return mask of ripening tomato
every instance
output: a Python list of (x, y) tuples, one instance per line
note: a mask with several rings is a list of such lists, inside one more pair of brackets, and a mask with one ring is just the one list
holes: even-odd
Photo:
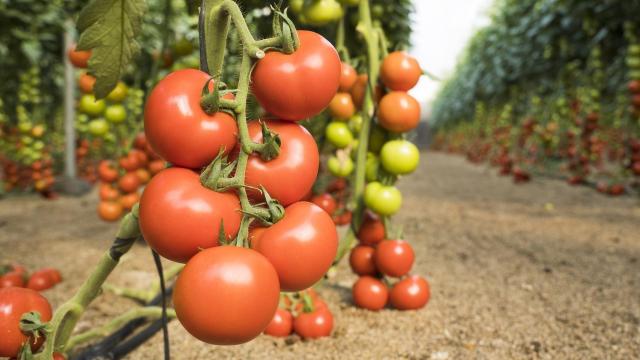
[(392, 132), (400, 133), (409, 131), (417, 127), (420, 120), (420, 104), (410, 95), (404, 92), (393, 91), (383, 96), (379, 104), (378, 113), (379, 124), (386, 129)]
[(113, 182), (117, 180), (119, 176), (118, 172), (113, 162), (109, 160), (102, 160), (98, 166), (98, 173), (100, 180), (104, 182), (109, 183)]
[(352, 294), (355, 305), (361, 308), (376, 311), (383, 309), (388, 301), (389, 295), (388, 289), (383, 282), (370, 276), (361, 276), (354, 284), (352, 288)]
[(349, 92), (354, 85), (357, 79), (357, 74), (354, 68), (348, 63), (342, 62), (341, 65), (341, 74), (339, 82), (339, 92)]
[(80, 99), (79, 107), (80, 111), (86, 114), (93, 116), (97, 116), (103, 113), (106, 107), (105, 101), (100, 99), (100, 100), (96, 99), (93, 94), (84, 94)]
[(223, 193), (215, 192), (202, 186), (198, 173), (182, 168), (169, 168), (162, 171), (152, 178), (141, 197), (139, 211), (139, 223), (144, 238), (154, 250), (164, 257), (171, 260), (184, 263), (201, 249), (205, 249), (219, 245), (218, 240), (221, 225), (226, 237), (231, 238), (236, 235), (239, 229), (241, 217), (239, 199), (235, 193)]
[(135, 171), (136, 176), (138, 177), (141, 183), (141, 184), (145, 184), (150, 180), (151, 176), (150, 172), (147, 170), (143, 168), (140, 168)]
[[(279, 155), (275, 158), (268, 161), (262, 160), (258, 154), (252, 154), (247, 164), (245, 176), (245, 184), (257, 188), (262, 186), (267, 190), (271, 197), (279, 201), (284, 207), (304, 198), (311, 189), (318, 173), (319, 163), (319, 152), (313, 136), (302, 126), (294, 123), (274, 120), (267, 120), (265, 125), (279, 136), (281, 143)], [(250, 137), (256, 142), (262, 142), (262, 133), (259, 121), (253, 121), (248, 124)], [(258, 191), (250, 191), (251, 198), (260, 198)]]
[(139, 179), (135, 172), (129, 172), (124, 175), (118, 180), (118, 186), (120, 190), (124, 193), (128, 193), (135, 192), (141, 184)]
[(287, 207), (283, 218), (272, 226), (263, 231), (254, 249), (264, 255), (274, 266), (279, 276), (281, 289), (285, 291), (299, 291), (310, 287), (322, 278), (331, 265), (337, 252), (338, 236), (336, 228), (330, 216), (318, 206), (308, 202), (301, 201)]
[(405, 52), (401, 51), (395, 51), (386, 56), (382, 64), (380, 74), (381, 79), (386, 87), (394, 91), (407, 91), (414, 87), (418, 82), (422, 74), (422, 71), (419, 64), (416, 59)]
[(333, 317), (330, 311), (326, 309), (316, 309), (314, 312), (302, 313), (295, 318), (293, 326), (296, 333), (303, 338), (308, 339), (312, 339), (330, 336), (333, 328)]
[(393, 307), (399, 310), (414, 310), (422, 308), (428, 303), (430, 296), (430, 288), (428, 282), (424, 278), (414, 275), (401, 280), (394, 285), (390, 293), (390, 302)]
[(310, 201), (324, 210), (330, 215), (331, 215), (335, 212), (337, 208), (337, 204), (334, 198), (328, 193), (321, 194), (314, 196)]
[(401, 240), (384, 240), (378, 244), (375, 253), (375, 263), (378, 269), (385, 275), (392, 277), (401, 277), (409, 273), (414, 262), (415, 257), (413, 249), (408, 242)]
[(301, 44), (293, 54), (287, 54), (276, 51), (268, 52), (264, 58), (258, 61), (252, 74), (252, 91), (261, 106), (268, 112), (282, 119), (293, 121), (299, 121), (316, 115), (326, 107), (336, 93), (339, 85), (341, 70), (341, 63), (337, 52), (331, 43), (317, 33), (311, 31), (299, 30), (298, 35)]
[(144, 132), (140, 132), (135, 136), (134, 140), (133, 147), (139, 150), (146, 151), (148, 144), (146, 138), (146, 136)]
[(273, 318), (267, 327), (265, 328), (264, 333), (271, 336), (278, 337), (286, 337), (290, 335), (293, 329), (293, 318), (292, 314), (288, 311), (284, 309), (278, 308), (275, 313)]
[(46, 290), (54, 286), (54, 282), (53, 279), (49, 273), (40, 271), (36, 271), (30, 276), (28, 281), (26, 287), (33, 290), (40, 291)]
[(66, 358), (63, 354), (55, 352), (54, 354), (53, 352), (53, 360), (66, 360)]
[(340, 158), (336, 156), (331, 156), (327, 161), (327, 166), (330, 173), (335, 176), (341, 178), (345, 178), (349, 176), (354, 170), (355, 166), (353, 161), (350, 157), (346, 157)]
[(107, 96), (107, 99), (113, 102), (118, 103), (122, 102), (126, 97), (128, 93), (128, 88), (127, 86), (124, 82), (120, 81), (117, 84)]
[(153, 160), (148, 164), (148, 168), (152, 176), (162, 171), (165, 167), (165, 162), (162, 160)]
[(385, 237), (385, 228), (383, 222), (375, 215), (367, 212), (358, 232), (357, 237), (362, 244), (375, 246), (382, 241)]
[(114, 201), (118, 199), (120, 195), (119, 191), (110, 184), (108, 183), (101, 183), (99, 189), (99, 196), (100, 200), (105, 201)]
[(126, 211), (131, 210), (136, 203), (140, 200), (140, 197), (137, 192), (130, 192), (132, 193), (125, 194), (119, 197), (118, 201)]
[(345, 148), (353, 143), (354, 139), (353, 135), (347, 124), (343, 122), (339, 121), (333, 121), (328, 124), (325, 130), (325, 135), (330, 143), (334, 146), (339, 149)]
[(5, 275), (0, 276), (0, 288), (13, 287), (25, 287), (24, 273), (20, 273), (16, 271), (12, 271), (4, 274)]
[[(170, 73), (156, 85), (150, 94), (145, 106), (144, 117), (145, 132), (147, 140), (155, 152), (167, 161), (177, 166), (192, 168), (200, 168), (209, 164), (219, 153), (221, 149), (227, 154), (234, 148), (238, 131), (236, 123), (231, 115), (221, 112), (210, 115), (204, 112), (200, 104), (202, 90), (210, 77), (207, 73), (193, 69), (185, 69)], [(213, 91), (213, 81), (209, 85)]]
[(124, 211), (122, 205), (115, 201), (101, 201), (98, 206), (98, 214), (101, 219), (105, 221), (112, 222), (117, 221), (122, 216)]
[(356, 79), (356, 80), (352, 86), (350, 91), (354, 105), (359, 109), (362, 108), (363, 102), (364, 102), (364, 98), (368, 84), (368, 76), (365, 74), (359, 74)]
[(178, 320), (191, 335), (206, 343), (221, 345), (230, 345), (244, 343), (256, 337), (268, 326), (277, 310), (279, 301), (279, 286), (277, 274), (270, 262), (263, 256), (254, 250), (232, 246), (221, 246), (202, 250), (190, 259), (177, 278), (173, 294), (173, 300)]
[(47, 299), (34, 290), (23, 288), (12, 287), (0, 289), (0, 329), (2, 329), (2, 336), (0, 336), (0, 357), (16, 357), (22, 346), (26, 341), (30, 341), (32, 352), (36, 352), (44, 342), (44, 338), (40, 337), (36, 341), (32, 336), (28, 336), (23, 333), (20, 328), (20, 320), (23, 314), (30, 312), (36, 312), (40, 314), (40, 319), (44, 322), (50, 321), (52, 316), (52, 309)]
[(82, 73), (84, 74), (81, 74), (78, 80), (78, 86), (82, 92), (87, 93), (92, 93), (96, 80), (96, 78), (92, 76), (87, 73)]
[(392, 140), (384, 144), (380, 153), (380, 161), (385, 170), (392, 174), (399, 175), (403, 175), (411, 173), (418, 167), (420, 155), (418, 148), (411, 142), (406, 140)]
[(369, 276), (374, 276), (378, 274), (374, 259), (375, 249), (374, 247), (367, 245), (358, 245), (351, 250), (349, 259), (349, 263), (351, 268), (354, 273), (360, 276), (371, 275)]
[(355, 114), (356, 110), (350, 94), (345, 92), (338, 92), (333, 98), (329, 104), (329, 110), (332, 116), (335, 118), (343, 120), (347, 120)]
[(67, 53), (69, 60), (75, 67), (80, 68), (88, 68), (88, 62), (91, 56), (91, 51), (86, 51), (76, 50), (76, 46), (74, 46), (68, 49)]

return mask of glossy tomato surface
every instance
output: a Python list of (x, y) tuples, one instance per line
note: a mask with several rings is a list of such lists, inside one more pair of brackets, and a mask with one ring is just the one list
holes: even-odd
[(388, 301), (389, 293), (385, 284), (378, 279), (368, 276), (363, 276), (358, 279), (352, 288), (352, 294), (355, 305), (361, 308), (375, 311), (383, 309)]
[(278, 337), (285, 337), (290, 335), (293, 329), (293, 318), (292, 314), (288, 311), (284, 309), (278, 308), (272, 320), (266, 328), (265, 327), (264, 333), (271, 336)]
[(331, 265), (336, 254), (338, 243), (338, 234), (334, 223), (330, 216), (318, 206), (308, 202), (298, 202), (286, 207), (284, 218), (263, 232), (254, 248), (268, 259), (276, 269), (280, 280), (280, 285), (283, 291), (298, 291), (309, 288), (322, 278)]
[(190, 170), (182, 168), (169, 168), (162, 171), (152, 178), (144, 191), (140, 201), (139, 216), (140, 228), (145, 239), (154, 250), (167, 259), (179, 262), (185, 262), (200, 250), (217, 246), (220, 227), (223, 223), (226, 236), (230, 238), (237, 234), (241, 218), (239, 198), (233, 193), (221, 193), (215, 192), (202, 186), (198, 174)]
[(324, 210), (330, 215), (333, 215), (337, 208), (337, 203), (335, 199), (328, 193), (321, 194), (314, 196), (310, 201)]
[(401, 280), (393, 286), (390, 295), (390, 302), (393, 307), (399, 310), (415, 310), (424, 307), (428, 302), (430, 298), (430, 288), (428, 282), (420, 276), (414, 275)]
[(378, 269), (385, 275), (393, 277), (400, 277), (406, 275), (411, 270), (415, 257), (413, 249), (409, 243), (403, 240), (384, 240), (378, 244), (375, 254), (375, 263)]
[[(52, 310), (48, 301), (36, 291), (30, 289), (13, 287), (0, 289), (0, 357), (15, 357), (21, 348), (22, 344), (26, 342), (28, 338), (20, 329), (20, 319), (24, 313), (31, 312), (38, 312), (43, 322), (48, 322), (52, 316)], [(37, 341), (31, 340), (31, 347), (34, 352), (42, 345), (44, 338), (40, 337)]]
[(230, 345), (243, 343), (249, 341), (262, 333), (273, 318), (278, 306), (280, 289), (276, 272), (267, 259), (254, 250), (231, 246), (223, 246), (202, 250), (188, 262), (178, 277), (173, 294), (173, 301), (178, 319), (187, 331), (203, 342), (220, 345)]
[(384, 240), (385, 234), (385, 228), (383, 223), (377, 216), (370, 213), (366, 213), (365, 218), (362, 223), (358, 232), (357, 236), (359, 240), (362, 244), (371, 245), (375, 245)]
[(145, 107), (144, 116), (145, 134), (150, 145), (163, 159), (175, 165), (190, 168), (200, 168), (206, 166), (217, 156), (222, 148), (228, 154), (235, 145), (237, 133), (237, 126), (233, 117), (226, 113), (220, 112), (209, 115), (202, 110), (200, 103), (202, 90), (209, 78), (208, 74), (199, 70), (191, 69), (186, 69), (173, 72), (159, 82), (150, 94)]
[(389, 131), (399, 133), (409, 131), (417, 127), (420, 120), (420, 104), (410, 95), (404, 92), (394, 91), (383, 96), (379, 104), (378, 117), (380, 125)]
[(414, 87), (418, 82), (422, 74), (422, 71), (419, 64), (416, 59), (411, 56), (407, 53), (402, 51), (397, 51), (389, 54), (383, 61), (381, 68), (380, 76), (385, 86), (394, 91), (407, 91)]
[[(284, 207), (304, 198), (311, 189), (318, 173), (319, 163), (319, 155), (317, 145), (312, 135), (302, 126), (294, 123), (274, 120), (270, 120), (265, 123), (274, 132), (279, 135), (281, 142), (279, 155), (275, 158), (268, 161), (262, 160), (258, 154), (251, 155), (246, 168), (245, 179), (246, 185), (258, 188), (262, 185), (267, 190), (271, 197), (278, 200)], [(248, 124), (251, 138), (256, 142), (262, 142), (262, 133), (259, 121), (253, 121)], [(256, 191), (250, 191), (251, 197), (255, 199), (260, 198), (260, 194)]]
[(349, 259), (350, 267), (354, 273), (361, 276), (368, 275), (372, 276), (378, 273), (374, 258), (374, 255), (376, 251), (374, 247), (367, 245), (359, 245), (354, 248), (351, 251)]
[(298, 34), (300, 41), (300, 46), (293, 54), (286, 54), (275, 51), (268, 52), (264, 58), (259, 60), (252, 74), (252, 90), (260, 104), (267, 112), (285, 120), (298, 121), (314, 116), (320, 112), (326, 107), (337, 92), (341, 75), (341, 63), (337, 52), (331, 43), (319, 34), (311, 31), (300, 30)]
[(309, 313), (302, 313), (295, 318), (294, 323), (294, 331), (303, 338), (308, 339), (312, 339), (330, 336), (333, 328), (333, 317), (330, 311), (326, 309), (318, 309)]

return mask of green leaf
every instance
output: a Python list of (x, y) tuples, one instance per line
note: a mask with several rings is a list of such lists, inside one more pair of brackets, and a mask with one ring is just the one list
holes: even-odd
[(130, 61), (140, 50), (140, 45), (134, 38), (141, 32), (142, 18), (146, 9), (145, 0), (93, 0), (81, 11), (77, 24), (78, 29), (81, 34), (78, 44), (78, 50), (92, 50), (92, 55), (89, 61), (89, 71), (97, 78), (94, 87), (94, 91), (97, 98), (104, 98), (115, 87)]

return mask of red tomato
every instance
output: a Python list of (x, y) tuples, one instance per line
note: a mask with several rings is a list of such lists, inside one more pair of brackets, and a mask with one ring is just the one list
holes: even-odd
[(134, 140), (134, 145), (133, 143), (134, 148), (144, 151), (146, 151), (147, 146), (148, 144), (146, 138), (146, 136), (144, 132), (142, 132), (137, 134)]
[(190, 259), (176, 281), (173, 297), (173, 301), (178, 319), (188, 332), (203, 342), (220, 345), (228, 345), (244, 343), (256, 337), (268, 326), (277, 310), (279, 299), (279, 287), (277, 274), (269, 261), (257, 252), (249, 249), (231, 246), (222, 246), (203, 250)]
[(119, 159), (119, 163), (120, 167), (127, 171), (133, 171), (139, 168), (140, 166), (139, 160), (137, 156), (129, 154), (125, 155), (127, 156), (124, 156)]
[(41, 271), (35, 271), (30, 277), (27, 283), (26, 287), (33, 290), (40, 291), (46, 290), (54, 286), (55, 284), (51, 274)]
[(375, 245), (384, 240), (385, 234), (385, 230), (383, 222), (376, 216), (372, 214), (367, 213), (363, 222), (361, 225), (357, 235), (358, 238), (362, 244), (371, 245)]
[(63, 354), (59, 353), (53, 353), (53, 360), (66, 360), (66, 358)]
[[(317, 295), (313, 296), (314, 295), (309, 294), (312, 300), (312, 311), (320, 311), (324, 310), (329, 311), (328, 307), (325, 302), (317, 297)], [(299, 314), (304, 312), (304, 301), (300, 301), (295, 305), (294, 310), (295, 313)]]
[(67, 54), (70, 61), (75, 67), (80, 68), (88, 68), (88, 62), (91, 56), (91, 51), (84, 51), (76, 50), (76, 46), (74, 46), (68, 50)]
[(324, 210), (331, 216), (336, 210), (337, 204), (334, 198), (330, 194), (326, 193), (325, 194), (315, 195), (310, 201)]
[(141, 184), (145, 184), (150, 180), (151, 176), (150, 172), (146, 169), (142, 168), (135, 170), (136, 177), (137, 176), (141, 183)]
[[(278, 200), (284, 207), (302, 199), (311, 189), (318, 173), (319, 163), (319, 155), (317, 146), (313, 137), (304, 127), (294, 123), (279, 121), (266, 121), (267, 126), (281, 138), (280, 154), (276, 158), (269, 161), (264, 161), (256, 154), (251, 155), (246, 168), (245, 179), (246, 185), (258, 188), (262, 184), (274, 200)], [(251, 121), (249, 125), (249, 133), (254, 142), (262, 142), (261, 126), (258, 121)], [(259, 194), (255, 191), (250, 191), (252, 198), (258, 198)]]
[(297, 317), (295, 318), (293, 326), (296, 333), (303, 338), (308, 339), (312, 339), (330, 336), (333, 326), (333, 317), (330, 311), (323, 309), (319, 309), (309, 313), (302, 313)]
[(264, 231), (254, 249), (263, 254), (274, 266), (279, 276), (281, 289), (285, 291), (299, 291), (310, 287), (322, 278), (331, 265), (337, 252), (338, 240), (337, 230), (330, 216), (318, 206), (308, 202), (298, 202), (286, 207), (284, 217), (278, 222)]
[[(234, 148), (238, 131), (236, 123), (232, 116), (221, 111), (211, 115), (204, 112), (200, 104), (202, 90), (210, 77), (207, 73), (193, 69), (185, 69), (173, 72), (160, 81), (151, 92), (145, 107), (144, 118), (145, 132), (147, 140), (151, 146), (163, 159), (177, 166), (192, 168), (200, 168), (209, 164), (219, 153), (222, 148), (227, 154)], [(213, 81), (209, 85), (213, 91)]]
[(374, 259), (374, 255), (376, 251), (372, 246), (364, 245), (359, 245), (354, 248), (351, 251), (349, 259), (350, 266), (353, 272), (358, 275), (362, 276), (367, 275), (373, 276), (379, 273), (378, 272)]
[(133, 148), (129, 153), (128, 156), (136, 159), (138, 164), (138, 168), (143, 167), (144, 167), (148, 164), (149, 160), (149, 159), (147, 155), (144, 151), (137, 149)]
[(332, 116), (338, 119), (347, 120), (355, 114), (356, 110), (355, 106), (352, 99), (351, 94), (342, 92), (336, 94), (331, 101), (329, 105), (329, 109)]
[(401, 277), (409, 273), (414, 262), (415, 257), (414, 252), (411, 246), (408, 242), (401, 240), (384, 240), (378, 244), (375, 253), (375, 263), (380, 272), (388, 276), (395, 277)]
[(417, 127), (420, 120), (420, 104), (410, 95), (404, 92), (393, 91), (383, 96), (379, 104), (378, 115), (379, 124), (389, 131), (399, 133), (409, 131)]
[(264, 333), (271, 336), (278, 337), (286, 337), (290, 335), (293, 329), (293, 318), (290, 312), (284, 309), (278, 308), (275, 313), (273, 318), (267, 327), (265, 328)]
[(98, 174), (101, 181), (108, 183), (114, 182), (118, 179), (119, 175), (114, 163), (109, 160), (102, 160), (98, 166)]
[(235, 193), (223, 193), (215, 192), (202, 186), (198, 174), (190, 170), (182, 168), (169, 168), (162, 171), (152, 178), (141, 197), (139, 211), (139, 221), (142, 234), (151, 247), (165, 258), (179, 262), (186, 262), (201, 249), (205, 249), (219, 245), (218, 237), (221, 224), (223, 224), (225, 235), (230, 239), (238, 233), (241, 217), (239, 199)]
[(385, 284), (381, 281), (375, 278), (368, 276), (364, 276), (359, 278), (353, 286), (352, 290), (352, 294), (355, 305), (362, 308), (375, 311), (383, 309), (388, 301), (389, 293)]
[(354, 68), (348, 63), (342, 62), (341, 65), (341, 74), (339, 84), (339, 92), (349, 92), (355, 83), (357, 79), (357, 74)]
[[(38, 312), (42, 321), (47, 322), (52, 318), (52, 310), (50, 305), (46, 299), (36, 291), (23, 288), (12, 287), (0, 289), (0, 329), (2, 329), (2, 336), (0, 336), (0, 357), (16, 357), (22, 345), (29, 339), (20, 329), (20, 319), (24, 313), (31, 312)], [(32, 352), (37, 351), (44, 341), (44, 337), (40, 337), (36, 342), (32, 337), (30, 341)]]
[(24, 274), (16, 271), (12, 271), (4, 274), (5, 275), (0, 276), (0, 288), (15, 287), (24, 287), (25, 285)]
[(38, 271), (48, 274), (52, 280), (54, 284), (58, 284), (58, 283), (62, 282), (62, 276), (59, 270), (54, 268), (44, 268)]
[(352, 212), (347, 210), (344, 210), (340, 215), (334, 216), (334, 221), (336, 225), (347, 225), (351, 223), (352, 219)]
[(124, 175), (118, 180), (118, 186), (120, 190), (125, 193), (130, 193), (136, 191), (140, 185), (140, 180), (135, 172), (129, 172)]
[(419, 64), (416, 59), (405, 52), (401, 51), (395, 51), (386, 56), (382, 63), (380, 75), (381, 79), (387, 88), (396, 91), (408, 91), (416, 85), (422, 75), (422, 71)]
[(430, 296), (430, 288), (428, 282), (423, 278), (417, 275), (413, 275), (397, 282), (393, 287), (390, 294), (390, 302), (393, 307), (399, 310), (414, 310), (422, 308), (428, 303)]
[(98, 214), (101, 219), (105, 221), (112, 222), (117, 221), (122, 216), (124, 211), (122, 206), (119, 202), (113, 201), (101, 201), (98, 206)]
[(299, 47), (293, 54), (286, 54), (276, 51), (268, 52), (264, 58), (259, 60), (252, 74), (252, 90), (260, 105), (268, 112), (282, 119), (294, 121), (302, 120), (313, 116), (322, 111), (327, 106), (338, 89), (341, 73), (341, 63), (338, 55), (332, 44), (319, 34), (309, 31), (302, 30), (297, 32), (301, 43)]
[(328, 187), (327, 190), (329, 192), (338, 192), (345, 189), (347, 187), (347, 183), (346, 179), (342, 178), (335, 178)]
[(113, 201), (117, 199), (120, 195), (119, 191), (116, 189), (110, 184), (106, 183), (101, 183), (99, 189), (99, 196), (100, 200), (107, 201)]
[(162, 171), (165, 167), (165, 162), (162, 160), (153, 160), (148, 164), (148, 168), (152, 176)]
[(118, 201), (126, 211), (131, 210), (136, 203), (140, 200), (140, 197), (137, 192), (133, 192), (131, 193), (125, 194), (119, 197)]

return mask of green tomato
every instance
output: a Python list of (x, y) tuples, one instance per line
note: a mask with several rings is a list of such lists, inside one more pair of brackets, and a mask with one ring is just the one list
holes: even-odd
[(96, 100), (94, 95), (90, 94), (86, 94), (81, 97), (79, 107), (80, 111), (91, 116), (97, 116), (103, 113), (106, 107), (106, 104), (104, 100)]
[(365, 197), (365, 202), (366, 206), (376, 213), (382, 216), (390, 216), (396, 213), (400, 208), (402, 204), (402, 195), (396, 187), (392, 186), (386, 186), (382, 185), (378, 188), (374, 188), (369, 197)]
[(33, 144), (34, 140), (32, 137), (28, 136), (24, 135), (26, 136), (21, 136), (20, 140), (22, 144), (27, 145)]
[(22, 121), (18, 123), (18, 130), (22, 133), (29, 133), (32, 129), (33, 125), (31, 122), (27, 121)]
[(104, 119), (102, 118), (98, 118), (100, 119), (95, 119), (89, 122), (88, 126), (88, 130), (90, 134), (96, 137), (104, 137), (109, 131), (109, 126), (108, 122)]
[(86, 133), (88, 131), (89, 127), (87, 124), (76, 124), (76, 130), (80, 133)]
[(333, 176), (344, 178), (349, 176), (353, 172), (354, 168), (354, 164), (351, 159), (347, 157), (342, 161), (335, 156), (331, 156), (328, 160), (327, 165), (330, 172)]
[(128, 93), (128, 87), (124, 82), (120, 81), (121, 82), (118, 82), (115, 88), (107, 95), (107, 99), (110, 101), (118, 103), (123, 101), (126, 97)]
[(41, 140), (37, 140), (32, 144), (32, 148), (39, 151), (43, 150), (45, 146), (45, 143)]
[(384, 14), (384, 8), (382, 5), (378, 4), (374, 4), (371, 9), (371, 15), (375, 18), (382, 18), (382, 17)]
[(384, 144), (381, 150), (380, 155), (381, 163), (385, 170), (392, 174), (399, 175), (409, 174), (415, 171), (419, 163), (420, 154), (418, 149), (412, 142), (405, 140), (392, 140)]
[(343, 15), (343, 10), (341, 5), (335, 0), (316, 0), (304, 8), (303, 13), (307, 21), (315, 25), (322, 25), (339, 20)]
[(348, 122), (350, 128), (354, 133), (358, 133), (360, 132), (362, 127), (363, 119), (361, 115), (357, 113), (350, 118)]
[(111, 105), (106, 108), (105, 115), (106, 120), (112, 123), (121, 123), (126, 120), (127, 116), (126, 110), (124, 106), (120, 104)]
[(368, 153), (366, 162), (365, 167), (366, 180), (372, 182), (370, 181), (375, 181), (377, 180), (379, 164), (380, 164), (378, 157), (374, 154), (372, 153)]
[(373, 181), (368, 183), (365, 187), (364, 193), (363, 194), (363, 198), (365, 205), (369, 206), (368, 204), (373, 202), (377, 197), (377, 195), (380, 190), (383, 186), (380, 182), (376, 181)]
[(386, 140), (386, 133), (379, 125), (374, 125), (371, 130), (369, 141), (369, 151), (370, 151), (376, 154), (379, 153)]
[(341, 149), (346, 147), (354, 141), (353, 136), (347, 124), (343, 122), (333, 121), (326, 127), (325, 134), (329, 142), (337, 148)]
[(290, 0), (289, 2), (289, 6), (293, 13), (299, 14), (302, 12), (304, 3), (304, 0)]
[(192, 53), (194, 48), (193, 44), (187, 39), (183, 37), (178, 40), (174, 43), (173, 50), (174, 54), (180, 57), (188, 55)]

